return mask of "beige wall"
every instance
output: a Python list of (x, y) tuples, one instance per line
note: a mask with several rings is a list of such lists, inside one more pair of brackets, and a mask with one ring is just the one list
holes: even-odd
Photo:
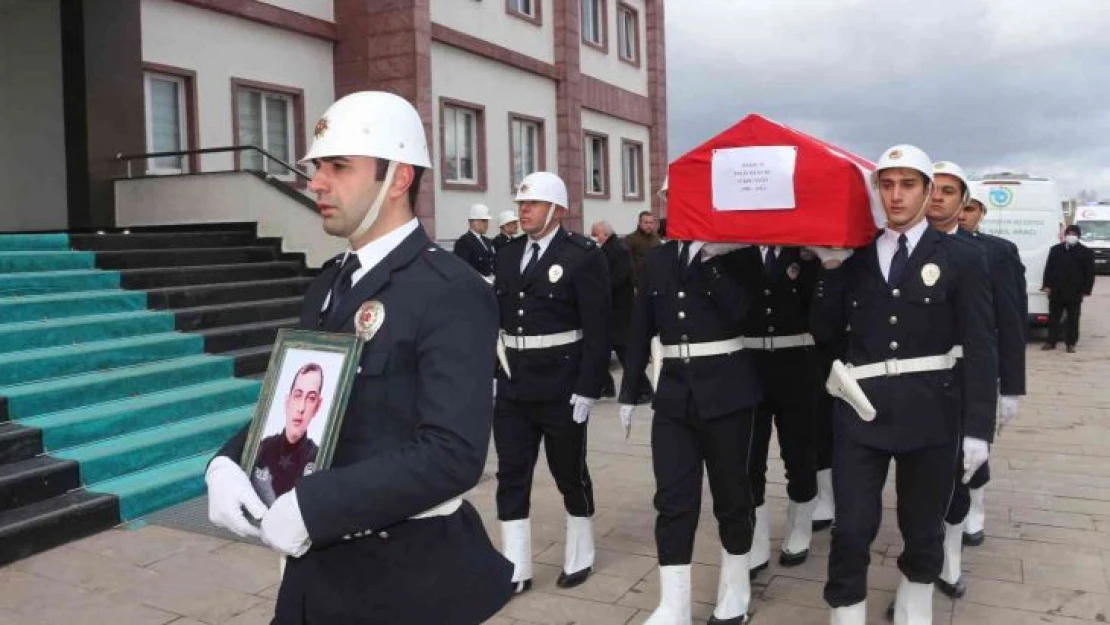
[[(583, 130), (608, 135), (609, 199), (605, 200), (586, 198), (584, 202), (583, 217), (584, 229), (587, 230), (594, 221), (606, 220), (610, 221), (618, 233), (623, 235), (631, 232), (635, 229), (639, 212), (650, 209), (651, 189), (646, 180), (650, 167), (650, 135), (649, 128), (586, 110), (583, 113)], [(643, 143), (643, 159), (644, 191), (642, 200), (626, 200), (623, 196), (622, 138)]]
[(266, 3), (326, 21), (334, 21), (333, 0), (260, 0)]
[(644, 0), (624, 0), (625, 4), (632, 6), (638, 13), (640, 64), (638, 68), (619, 57), (617, 34), (617, 0), (605, 0), (608, 17), (606, 30), (608, 39), (608, 49), (607, 53), (585, 44), (581, 44), (581, 69), (582, 73), (640, 95), (649, 95), (646, 52), (646, 16)]
[(485, 0), (478, 2), (471, 0), (431, 0), (431, 18), (433, 22), (465, 33), (549, 63), (554, 62), (553, 0), (543, 0), (542, 5), (542, 24), (539, 26), (506, 13), (506, 0)]

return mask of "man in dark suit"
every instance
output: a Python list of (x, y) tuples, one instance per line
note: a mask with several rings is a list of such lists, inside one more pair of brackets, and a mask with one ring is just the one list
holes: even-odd
[(500, 232), (493, 238), (492, 242), (495, 252), (498, 251), (507, 244), (519, 236), (519, 219), (515, 210), (507, 210), (501, 212), (499, 216), (499, 228)]
[(1079, 241), (1082, 229), (1076, 225), (1070, 225), (1065, 230), (1065, 240), (1051, 248), (1043, 275), (1042, 288), (1049, 296), (1049, 339), (1042, 349), (1053, 350), (1061, 337), (1061, 318), (1065, 317), (1064, 339), (1068, 353), (1074, 353), (1079, 337), (1079, 324), (1083, 298), (1092, 294), (1095, 277), (1093, 252)]
[(610, 346), (610, 289), (605, 257), (593, 241), (560, 226), (568, 205), (566, 186), (556, 174), (537, 171), (525, 177), (516, 193), (522, 230), (527, 234), (505, 246), (497, 258), (495, 289), (500, 308), (501, 329), (498, 347), (502, 365), (497, 375), (493, 432), (498, 458), (497, 511), (501, 523), (504, 554), (515, 564), (512, 587), (516, 594), (530, 589), (532, 581), (530, 502), (533, 474), (541, 443), (567, 513), (564, 563), (556, 585), (566, 588), (582, 584), (592, 572), (595, 554), (592, 519), (595, 509), (592, 485), (586, 461), (587, 420), (594, 402), (599, 398), (608, 368)]
[[(970, 232), (959, 227), (959, 220), (963, 206), (973, 201), (970, 182), (961, 167), (948, 161), (934, 163), (934, 188), (925, 216), (933, 229), (974, 246), (985, 258), (990, 280), (995, 328), (997, 337), (999, 379), (991, 382), (999, 387), (998, 420), (1002, 422), (1013, 418), (1025, 389), (1025, 342), (1027, 320), (1023, 312), (1024, 279), (1018, 280), (1016, 276), (1025, 274), (1014, 244), (992, 236)], [(944, 547), (945, 557), (943, 570), (936, 583), (937, 589), (951, 598), (962, 597), (966, 591), (966, 582), (962, 577), (962, 547), (965, 540), (965, 523), (971, 504), (970, 488), (981, 489), (989, 479), (988, 463), (984, 463), (968, 483), (957, 478), (947, 514)], [(978, 542), (982, 541), (982, 533), (979, 529)]]
[(756, 514), (756, 525), (750, 566), (754, 575), (767, 567), (770, 556), (770, 528), (765, 502), (767, 462), (773, 428), (777, 431), (780, 451), (786, 469), (788, 498), (787, 525), (779, 559), (780, 564), (787, 567), (800, 565), (807, 559), (812, 535), (812, 519), (817, 500), (815, 413), (819, 394), (823, 388), (814, 340), (810, 333), (809, 312), (819, 267), (811, 255), (806, 261), (798, 247), (758, 246), (739, 251), (743, 266), (742, 277), (751, 301), (745, 321), (745, 347), (752, 351), (765, 396), (756, 409), (749, 461), (749, 471)]
[(887, 225), (874, 242), (856, 251), (815, 248), (822, 263), (811, 320), (814, 338), (827, 343), (846, 337), (844, 362), (834, 362), (830, 382), (841, 399), (835, 405), (833, 475), (837, 513), (824, 596), (831, 608), (833, 625), (863, 625), (866, 621), (867, 575), (871, 546), (881, 523), (883, 489), (891, 460), (896, 463), (897, 516), (905, 545), (897, 563), (903, 575), (896, 597), (895, 624), (931, 623), (933, 588), (944, 564), (944, 521), (957, 472), (956, 457), (962, 446), (965, 481), (987, 460), (995, 425), (997, 365), (996, 342), (989, 281), (983, 254), (973, 246), (930, 229), (924, 217), (933, 181), (933, 165), (927, 154), (914, 146), (900, 145), (884, 152), (872, 177), (882, 201)]
[(284, 402), (285, 425), (281, 431), (262, 440), (260, 444), (258, 456), (251, 477), (254, 486), (264, 504), (271, 505), (277, 497), (292, 489), (300, 477), (314, 472), (319, 447), (308, 435), (308, 429), (322, 402), (322, 396), (324, 375), (319, 363), (308, 363), (297, 370)]
[[(744, 347), (743, 324), (751, 299), (742, 282), (743, 265), (738, 245), (680, 241), (671, 241), (647, 253), (629, 335), (628, 365), (631, 370), (644, 370), (651, 353), (656, 384), (651, 438), (657, 515), (655, 531), (661, 586), (660, 605), (646, 622), (652, 625), (691, 622), (691, 560), (701, 504), (703, 474), (707, 472), (722, 544), (717, 603), (709, 624), (746, 623), (750, 599), (749, 554), (752, 547), (753, 511), (747, 467), (754, 408), (762, 396), (754, 359)], [(626, 429), (630, 428), (634, 405), (640, 400), (635, 378), (625, 377), (620, 393), (621, 417)]]
[[(280, 496), (267, 511), (237, 463), (246, 444), (247, 428), (230, 440), (211, 462), (206, 473), (210, 520), (239, 534), (255, 536), (288, 559), (277, 598), (274, 625), (437, 624), (474, 625), (490, 618), (508, 601), (512, 566), (494, 548), (474, 507), (460, 498), (479, 481), (487, 454), (491, 416), (488, 376), (495, 358), (496, 304), (491, 289), (457, 258), (431, 243), (413, 211), (422, 173), (431, 166), (421, 117), (411, 104), (394, 94), (362, 91), (337, 100), (317, 123), (313, 145), (306, 157), (317, 167), (309, 188), (316, 193), (325, 232), (348, 239), (351, 249), (325, 266), (305, 294), (299, 328), (358, 335), (365, 339), (331, 465), (301, 478), (294, 489)], [(258, 528), (247, 517), (262, 518)]]
[[(614, 236), (614, 228), (608, 221), (600, 221), (591, 225), (591, 238), (600, 245), (607, 261), (610, 281), (612, 306), (611, 337), (613, 349), (623, 369), (626, 362), (626, 348), (628, 329), (631, 319), (635, 289), (632, 277), (632, 265), (631, 254), (619, 237)], [(637, 376), (641, 395), (648, 395), (652, 392), (645, 372), (641, 370)], [(615, 384), (611, 374), (607, 374), (606, 385), (602, 392), (602, 397), (613, 397), (616, 393)], [(651, 397), (645, 396), (642, 400), (647, 401)], [(626, 368), (623, 375), (629, 375)]]
[(490, 210), (483, 204), (473, 204), (469, 210), (469, 230), (456, 240), (453, 250), (455, 254), (464, 260), (480, 275), (488, 281), (492, 281), (494, 266), (495, 249), (492, 240), (486, 237), (490, 218)]

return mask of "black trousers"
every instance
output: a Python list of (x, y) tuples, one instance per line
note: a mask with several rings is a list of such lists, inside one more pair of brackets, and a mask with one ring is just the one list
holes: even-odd
[[(652, 391), (651, 383), (645, 371), (640, 371), (636, 383), (636, 397)], [(626, 349), (625, 345), (615, 345), (611, 348), (616, 355), (621, 366), (624, 376), (629, 375), (626, 365)], [(604, 389), (615, 394), (620, 390), (615, 386), (615, 382), (611, 372), (607, 372), (607, 380)]]
[[(1079, 328), (1082, 300), (1063, 300), (1049, 296), (1049, 335), (1048, 342), (1054, 344), (1060, 341), (1061, 324), (1064, 328), (1064, 341), (1066, 345), (1076, 345), (1079, 337)], [(1063, 324), (1061, 322), (1061, 316), (1065, 316)]]
[(824, 591), (825, 601), (834, 608), (852, 605), (866, 598), (870, 547), (879, 530), (882, 514), (882, 492), (891, 459), (896, 465), (897, 517), (905, 548), (898, 560), (898, 568), (913, 583), (935, 583), (943, 567), (944, 518), (951, 498), (959, 442), (954, 439), (951, 444), (900, 453), (894, 453), (865, 446), (836, 430), (834, 434), (833, 482), (837, 500), (837, 519), (833, 531), (827, 582)]
[(493, 434), (498, 463), (496, 499), (499, 520), (506, 521), (524, 519), (529, 517), (533, 474), (542, 441), (551, 473), (563, 498), (566, 511), (572, 516), (589, 517), (595, 512), (592, 485), (586, 462), (587, 423), (577, 424), (572, 420), (573, 408), (568, 402), (521, 402), (497, 397), (495, 405), (493, 424)]
[(816, 410), (820, 388), (817, 383), (818, 371), (812, 356), (799, 349), (772, 352), (758, 352), (756, 356), (764, 391), (764, 398), (756, 407), (749, 465), (753, 501), (757, 508), (765, 503), (767, 462), (773, 426), (777, 432), (781, 456), (786, 468), (787, 494), (792, 502), (808, 502), (817, 495), (816, 473), (817, 469)]
[(747, 472), (747, 458), (751, 437), (753, 411), (749, 409), (710, 419), (701, 418), (691, 395), (683, 414), (655, 413), (652, 426), (652, 459), (656, 485), (654, 503), (657, 513), (655, 533), (660, 566), (690, 564), (701, 505), (703, 471), (707, 473), (722, 545), (731, 555), (750, 552), (754, 526), (754, 515)]
[(821, 357), (821, 363), (820, 376), (818, 381), (817, 404), (815, 414), (815, 432), (816, 466), (818, 471), (832, 468), (833, 440), (832, 422), (835, 400), (826, 390), (825, 383), (830, 374), (832, 359), (827, 357)]
[(966, 518), (970, 509), (970, 490), (981, 488), (989, 482), (990, 478), (989, 463), (984, 463), (973, 475), (968, 484), (962, 484), (963, 470), (962, 449), (957, 462), (953, 493), (947, 514), (945, 519), (947, 523), (954, 525), (963, 522)]

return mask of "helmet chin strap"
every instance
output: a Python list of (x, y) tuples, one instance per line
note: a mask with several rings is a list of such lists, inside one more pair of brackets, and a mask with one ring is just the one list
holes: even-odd
[(370, 229), (377, 218), (381, 208), (385, 200), (386, 195), (393, 182), (398, 164), (396, 161), (390, 161), (382, 184), (374, 201), (365, 214), (358, 227), (348, 238), (354, 248), (356, 242), (362, 238)]

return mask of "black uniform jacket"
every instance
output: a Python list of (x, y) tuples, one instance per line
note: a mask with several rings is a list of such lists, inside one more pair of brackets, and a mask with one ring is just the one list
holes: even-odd
[(480, 242), (479, 237), (469, 230), (456, 240), (453, 250), (455, 254), (465, 261), (482, 276), (489, 276), (493, 274), (494, 268), (495, 250), (492, 240), (482, 235)]
[(626, 344), (635, 293), (632, 271), (632, 259), (630, 251), (618, 237), (610, 236), (601, 247), (608, 262), (612, 302), (612, 345), (622, 346)]
[[(680, 241), (670, 241), (649, 251), (646, 256), (634, 308), (626, 355), (627, 371), (642, 371), (649, 363), (651, 338), (657, 334), (664, 345), (713, 342), (742, 336), (744, 319), (750, 300), (742, 285), (743, 262), (739, 250), (702, 262), (699, 253), (687, 267), (682, 268), (679, 259)], [(681, 415), (685, 413), (688, 399), (692, 395), (700, 418), (711, 419), (754, 406), (762, 397), (762, 389), (758, 380), (752, 355), (749, 351), (741, 350), (730, 354), (684, 359), (665, 359), (652, 404), (655, 411)], [(622, 379), (620, 403), (635, 404), (640, 391), (635, 385), (636, 377), (629, 375)]]
[(1050, 250), (1043, 276), (1042, 286), (1051, 288), (1050, 298), (1065, 302), (1079, 301), (1086, 295), (1090, 295), (1093, 289), (1095, 276), (1093, 251), (1079, 242), (1069, 250), (1064, 242), (1053, 246)]
[(999, 383), (1001, 395), (1013, 396), (1025, 394), (1025, 357), (1028, 321), (1027, 314), (1027, 297), (1023, 266), (1016, 246), (1011, 242), (991, 235), (967, 232), (961, 229), (957, 234), (960, 238), (977, 243), (985, 252), (991, 284), (995, 318), (997, 327)]
[(494, 237), (491, 242), (495, 252), (498, 251), (508, 243), (514, 240), (503, 233), (500, 233)]
[[(333, 263), (319, 274), (306, 292), (299, 328), (353, 334), (355, 315), (363, 301), (376, 300), (384, 306), (384, 323), (363, 348), (330, 468), (302, 477), (294, 490), (313, 546), (304, 557), (289, 560), (279, 594), (274, 623), (480, 623), (502, 607), (509, 598), (512, 565), (493, 548), (474, 509), (467, 503), (455, 515), (416, 520), (409, 518), (467, 492), (478, 483), (486, 460), (492, 420), (489, 377), (495, 359), (496, 305), (490, 287), (454, 256), (431, 243), (420, 227), (352, 287), (337, 310), (334, 325), (321, 327), (321, 308), (339, 266)], [(218, 452), (239, 460), (246, 437), (244, 429)], [(369, 530), (374, 533), (348, 541), (345, 536)]]
[(498, 397), (525, 402), (567, 402), (572, 394), (597, 399), (607, 379), (611, 341), (610, 336), (611, 300), (608, 270), (604, 256), (593, 241), (581, 235), (559, 228), (528, 279), (521, 275), (521, 263), (524, 253), (531, 254), (529, 236), (520, 237), (506, 245), (498, 255), (495, 288), (500, 310), (501, 327), (507, 335), (522, 336), (546, 335), (575, 330), (583, 331), (583, 339), (570, 345), (534, 350), (506, 350), (512, 377), (507, 378), (499, 367), (497, 389)]
[[(820, 342), (834, 342), (847, 332), (844, 359), (847, 364), (856, 365), (945, 354), (955, 345), (962, 345), (964, 356), (955, 369), (870, 378), (859, 382), (878, 415), (872, 422), (864, 422), (845, 402), (836, 402), (834, 427), (863, 444), (895, 453), (947, 443), (962, 435), (993, 441), (997, 401), (997, 344), (990, 283), (983, 250), (961, 238), (949, 236), (927, 228), (913, 251), (899, 282), (889, 286), (881, 271), (875, 241), (857, 251), (837, 269), (821, 271), (811, 318), (813, 333)], [(932, 285), (926, 284), (926, 275), (937, 278)]]

